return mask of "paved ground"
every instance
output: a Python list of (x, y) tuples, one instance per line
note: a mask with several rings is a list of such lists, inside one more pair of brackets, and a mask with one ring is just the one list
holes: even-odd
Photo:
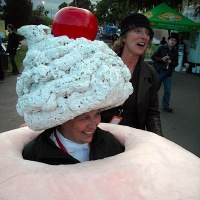
[[(176, 72), (173, 74), (172, 85), (171, 106), (174, 110), (174, 113), (167, 113), (161, 110), (161, 117), (164, 136), (168, 139), (178, 144), (200, 157), (200, 76), (192, 74), (188, 74)], [(159, 92), (159, 96), (160, 102), (163, 94), (163, 87)]]
[[(163, 131), (165, 137), (170, 140), (178, 144), (193, 153), (200, 157), (200, 76), (193, 74), (188, 74), (175, 72), (173, 75), (172, 86), (173, 87), (171, 99), (171, 106), (174, 110), (174, 113), (168, 113), (161, 111), (161, 115)], [(0, 83), (0, 133), (6, 131), (17, 128), (24, 122), (22, 118), (17, 114), (15, 106), (17, 101), (16, 89), (15, 91), (17, 77), (10, 74), (8, 74), (5, 79), (4, 83)], [(163, 87), (159, 92), (159, 98), (161, 99), (163, 92)]]

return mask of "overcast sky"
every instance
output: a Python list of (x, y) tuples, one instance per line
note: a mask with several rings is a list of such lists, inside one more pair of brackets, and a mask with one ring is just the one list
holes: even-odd
[[(45, 3), (44, 4), (45, 10), (49, 11), (49, 17), (51, 17), (51, 12), (52, 14), (52, 18), (58, 10), (58, 6), (64, 2), (67, 3), (67, 4), (72, 2), (72, 0), (44, 0)], [(40, 0), (39, 0), (32, 0), (33, 4), (33, 8), (35, 9), (39, 4), (40, 6), (42, 1)], [(91, 0), (92, 3), (94, 3), (97, 1), (95, 0)]]

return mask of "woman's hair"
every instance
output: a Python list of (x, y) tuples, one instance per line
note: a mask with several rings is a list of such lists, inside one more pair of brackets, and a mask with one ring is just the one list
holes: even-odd
[[(120, 55), (122, 53), (125, 43), (125, 38), (127, 37), (127, 33), (131, 30), (133, 29), (133, 28), (131, 29), (117, 39), (114, 43), (112, 47), (112, 49), (116, 54)], [(150, 40), (148, 45), (150, 49), (150, 46), (151, 48), (153, 38), (150, 36)], [(145, 52), (144, 53), (145, 55)]]
[(124, 41), (125, 35), (120, 36), (122, 37), (117, 38), (117, 39), (114, 43), (112, 47), (112, 49), (116, 54), (120, 54), (122, 52), (125, 42)]

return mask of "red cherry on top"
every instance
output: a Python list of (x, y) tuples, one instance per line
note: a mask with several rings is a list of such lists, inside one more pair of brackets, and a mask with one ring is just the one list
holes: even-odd
[(94, 40), (96, 37), (98, 29), (98, 25), (97, 20), (94, 14), (88, 10), (82, 8), (72, 7), (66, 7), (61, 9), (56, 13), (56, 14), (54, 18), (52, 27), (53, 29), (53, 34), (56, 38), (56, 36), (61, 36), (65, 35), (72, 39), (83, 37), (90, 40)]

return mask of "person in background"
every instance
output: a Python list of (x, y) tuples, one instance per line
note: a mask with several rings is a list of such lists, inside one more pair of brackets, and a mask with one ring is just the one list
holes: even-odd
[(187, 46), (183, 40), (182, 36), (179, 40), (178, 49), (179, 52), (180, 50), (183, 54), (183, 66), (185, 62), (186, 64), (188, 62), (187, 57)]
[(167, 42), (165, 38), (166, 37), (162, 37), (162, 40), (160, 42), (161, 45), (168, 43)]
[(14, 31), (14, 26), (12, 24), (8, 24), (7, 27), (8, 33), (9, 31), (8, 37), (8, 41), (6, 53), (10, 54), (9, 55), (10, 62), (12, 66), (12, 71), (13, 75), (15, 75), (19, 74), (19, 71), (15, 61), (15, 57), (17, 49), (19, 45), (19, 40), (17, 35)]
[(3, 50), (1, 46), (2, 42), (2, 38), (0, 36), (0, 83), (3, 83), (4, 81), (4, 73), (2, 63), (2, 57), (1, 59), (2, 52)]
[(150, 27), (150, 23), (147, 17), (142, 14), (138, 13), (131, 13), (122, 20), (121, 27), (121, 34), (117, 41), (114, 44), (112, 48), (121, 58), (127, 66), (131, 73), (132, 77), (130, 81), (133, 85), (134, 91), (129, 97), (123, 104), (119, 106), (102, 112), (101, 114), (102, 118), (102, 122), (107, 123), (115, 123), (132, 127), (153, 132), (159, 135), (163, 136), (161, 126), (160, 113), (158, 109), (159, 104), (158, 101), (157, 85), (156, 84), (157, 78), (157, 74), (154, 68), (145, 62), (144, 61), (144, 53), (148, 46), (150, 46), (154, 35), (152, 28)]
[(173, 109), (169, 107), (171, 92), (171, 83), (172, 73), (174, 70), (174, 69), (178, 64), (178, 52), (176, 48), (176, 46), (178, 42), (178, 34), (176, 33), (171, 33), (171, 35), (168, 39), (168, 40), (167, 44), (158, 47), (158, 48), (151, 58), (155, 62), (154, 66), (158, 74), (158, 91), (160, 88), (163, 81), (164, 87), (164, 94), (162, 100), (162, 106), (164, 111), (169, 112), (173, 112)]

